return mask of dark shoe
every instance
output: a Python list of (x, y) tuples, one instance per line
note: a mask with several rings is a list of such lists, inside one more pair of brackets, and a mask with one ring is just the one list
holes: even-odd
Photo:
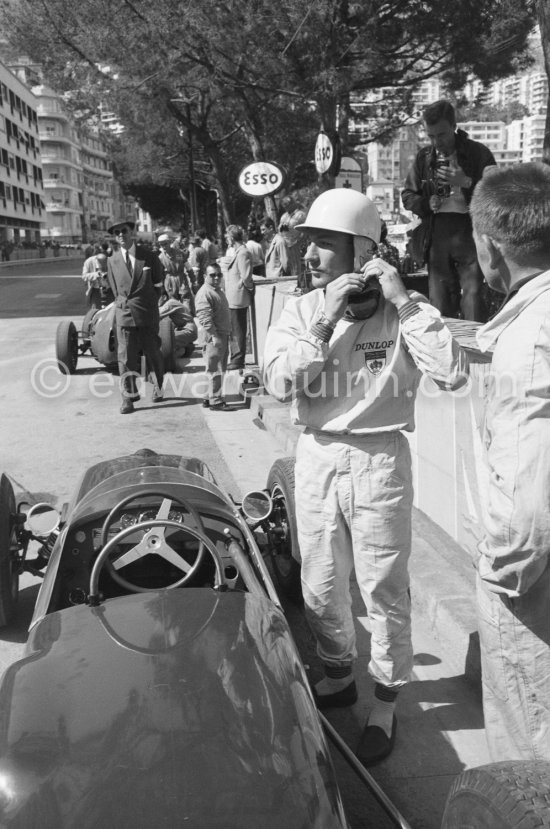
[(134, 412), (134, 406), (132, 400), (127, 399), (122, 402), (122, 404), (120, 410), (121, 415), (122, 414), (126, 414)]
[(366, 766), (372, 765), (379, 762), (388, 756), (391, 752), (394, 746), (397, 727), (397, 721), (395, 715), (393, 718), (391, 735), (389, 738), (385, 732), (380, 726), (369, 726), (367, 723), (356, 751), (356, 755), (362, 764)]
[(209, 399), (203, 399), (202, 403), (202, 407), (205, 408), (209, 408), (210, 406), (210, 404)]
[(229, 411), (231, 407), (229, 406), (224, 402), (216, 404), (210, 404), (209, 407), (211, 411)]
[(350, 684), (341, 690), (333, 693), (320, 695), (313, 689), (313, 694), (317, 707), (321, 710), (338, 707), (345, 707), (353, 705), (358, 700), (358, 695), (355, 681), (353, 679)]
[(153, 390), (152, 398), (152, 402), (155, 403), (161, 402), (164, 400), (164, 396), (162, 390), (158, 389), (156, 386)]
[(227, 370), (243, 370), (244, 368), (244, 364), (240, 364), (231, 362), (227, 365)]

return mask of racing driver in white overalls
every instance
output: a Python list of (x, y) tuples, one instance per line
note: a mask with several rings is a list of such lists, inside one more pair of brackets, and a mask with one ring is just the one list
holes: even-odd
[(352, 670), (356, 651), (349, 582), (353, 566), (371, 624), (371, 652), (369, 670), (375, 682), (374, 701), (357, 754), (368, 765), (390, 754), (396, 732), (395, 703), (398, 690), (408, 681), (412, 666), (412, 655), (408, 561), (411, 545), (411, 514), (413, 493), (409, 444), (402, 431), (413, 431), (415, 394), (422, 374), (429, 376), (442, 389), (457, 388), (465, 382), (461, 351), (437, 310), (420, 294), (408, 293), (395, 268), (375, 256), (382, 222), (372, 201), (354, 190), (341, 188), (323, 192), (313, 203), (301, 228), (310, 238), (306, 261), (314, 290), (287, 303), (278, 321), (268, 330), (264, 359), (265, 383), (270, 392), (280, 400), (292, 400), (292, 422), (306, 426), (298, 441), (296, 460), (296, 507), (305, 607), (326, 675), (313, 689), (319, 708), (352, 705), (358, 697)]

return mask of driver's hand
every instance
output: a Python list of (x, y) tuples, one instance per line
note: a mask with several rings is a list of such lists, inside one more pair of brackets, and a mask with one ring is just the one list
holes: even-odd
[(343, 274), (327, 284), (325, 291), (325, 302), (324, 313), (331, 322), (335, 324), (343, 317), (348, 303), (348, 298), (350, 294), (361, 291), (364, 286), (365, 280), (362, 274), (352, 273)]
[(363, 274), (365, 278), (374, 277), (378, 280), (382, 292), (385, 299), (393, 304), (398, 308), (402, 305), (409, 301), (410, 298), (402, 280), (396, 268), (381, 258), (375, 258), (368, 262), (363, 268)]
[(435, 213), (439, 210), (442, 204), (442, 199), (436, 195), (432, 195), (429, 200), (429, 205), (431, 210)]

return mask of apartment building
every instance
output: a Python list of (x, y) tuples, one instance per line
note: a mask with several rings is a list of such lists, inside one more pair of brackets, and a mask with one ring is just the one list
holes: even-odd
[(496, 81), (487, 86), (483, 85), (480, 80), (472, 80), (466, 85), (465, 94), (472, 101), (477, 100), (484, 104), (499, 107), (505, 107), (512, 103), (519, 103), (525, 106), (531, 115), (543, 114), (546, 110), (548, 97), (548, 80), (546, 74), (541, 71), (536, 71), (510, 77)]
[(44, 173), (44, 184), (46, 203), (46, 225), (42, 232), (43, 239), (63, 243), (80, 243), (83, 237), (83, 175), (81, 157), (81, 146), (77, 130), (65, 108), (59, 95), (45, 85), (40, 85), (32, 88), (38, 102), (37, 107), (41, 155)]
[(100, 133), (89, 130), (83, 130), (79, 133), (81, 148), (81, 161), (83, 176), (83, 187), (82, 191), (83, 211), (82, 229), (83, 233), (83, 241), (91, 241), (96, 238), (103, 238), (107, 233), (107, 229), (116, 215), (115, 206), (117, 193), (107, 146)]
[(40, 152), (36, 98), (28, 88), (0, 61), (0, 245), (7, 243), (34, 243), (40, 241), (40, 235), (45, 219), (43, 176)]
[(518, 159), (523, 162), (532, 161), (542, 161), (543, 155), (543, 145), (544, 141), (546, 114), (539, 114), (524, 117), (523, 119), (511, 122), (507, 129), (507, 148), (517, 151), (522, 156)]

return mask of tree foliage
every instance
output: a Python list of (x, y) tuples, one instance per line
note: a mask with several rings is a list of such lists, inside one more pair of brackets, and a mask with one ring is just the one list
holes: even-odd
[(421, 80), (438, 75), (457, 87), (471, 71), (486, 81), (510, 73), (526, 62), (525, 43), (533, 22), (533, 6), (526, 0), (326, 0), (207, 0), (183, 5), (179, 0), (80, 0), (79, 4), (65, 0), (0, 0), (4, 29), (12, 46), (42, 63), (48, 84), (65, 94), (70, 105), (83, 119), (96, 116), (99, 103), (115, 111), (126, 126), (129, 143), (143, 144), (143, 166), (126, 170), (138, 183), (161, 174), (160, 182), (182, 187), (188, 186), (185, 158), (191, 138), (205, 184), (215, 186), (219, 192), (226, 221), (231, 221), (238, 170), (253, 159), (275, 159), (290, 171), (290, 184), (306, 185), (315, 135), (321, 125), (328, 130), (339, 129), (346, 150), (348, 120), (358, 116), (356, 100), (383, 89), (383, 107), (364, 119), (370, 140), (398, 126), (413, 106), (411, 92)]

